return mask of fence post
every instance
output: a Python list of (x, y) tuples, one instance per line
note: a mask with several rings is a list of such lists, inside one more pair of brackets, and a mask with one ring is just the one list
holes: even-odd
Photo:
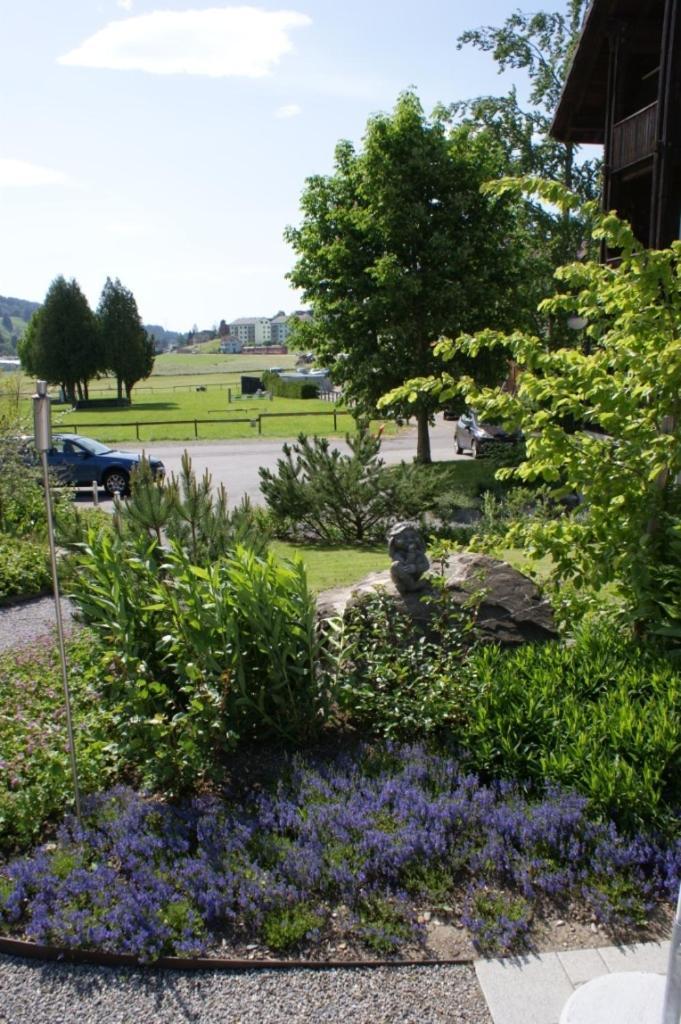
[(337, 413), (335, 407), (333, 410), (333, 428), (335, 432), (337, 429)]
[(232, 400), (232, 391), (231, 387), (227, 387), (228, 393), (228, 404), (231, 404)]
[(139, 432), (139, 426), (140, 426), (139, 422), (136, 422), (135, 425), (136, 434), (136, 438), (139, 442), (140, 439)]
[(258, 414), (258, 434), (261, 435), (262, 433), (262, 414)]
[(194, 421), (194, 425), (195, 439), (198, 439), (198, 424), (196, 418)]

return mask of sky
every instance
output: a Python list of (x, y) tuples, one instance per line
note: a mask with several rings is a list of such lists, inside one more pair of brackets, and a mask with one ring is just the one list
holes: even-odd
[(0, 0), (0, 293), (41, 302), (55, 276), (75, 277), (95, 309), (107, 275), (133, 290), (143, 321), (181, 332), (245, 316), (267, 316), (301, 307), (301, 296), (285, 281), (296, 257), (283, 240), (285, 226), (300, 222), (299, 201), (307, 176), (332, 173), (335, 145), (346, 138), (359, 147), (368, 117), (392, 109), (401, 90), (414, 87), (428, 113), (438, 103), (506, 92), (515, 81), (522, 96), (525, 83), (510, 73), (499, 76), (492, 58), (469, 47), (458, 52), (455, 40), (464, 29), (500, 24), (513, 9), (563, 10), (562, 0), (525, 5), (506, 0), (417, 0), (289, 0), (233, 5), (204, 0)]

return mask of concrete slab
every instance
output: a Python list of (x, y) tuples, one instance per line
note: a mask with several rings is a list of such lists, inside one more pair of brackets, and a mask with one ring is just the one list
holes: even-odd
[(668, 963), (670, 942), (666, 941), (659, 943), (641, 943), (623, 947), (610, 946), (601, 948), (599, 952), (604, 961), (609, 972), (616, 972), (637, 971), (658, 973), (666, 975)]
[(503, 960), (493, 961), (477, 961), (475, 965), (476, 974), (495, 1024), (558, 1024), (563, 1007), (574, 990), (556, 953), (548, 953), (518, 961)]
[(600, 954), (599, 949), (579, 949), (581, 950), (562, 951), (557, 954), (562, 966), (566, 973), (571, 983), (575, 987), (603, 975), (608, 972), (608, 968)]

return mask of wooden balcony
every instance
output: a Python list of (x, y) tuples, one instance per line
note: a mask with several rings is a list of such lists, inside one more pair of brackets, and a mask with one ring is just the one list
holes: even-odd
[(653, 155), (656, 147), (657, 103), (656, 101), (613, 125), (611, 164), (612, 171), (616, 172), (639, 162)]

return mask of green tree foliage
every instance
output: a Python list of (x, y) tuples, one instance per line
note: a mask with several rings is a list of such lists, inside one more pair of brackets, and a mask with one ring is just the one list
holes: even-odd
[[(527, 104), (521, 104), (515, 86), (504, 96), (487, 95), (452, 104), (442, 114), (456, 124), (461, 123), (493, 135), (504, 156), (507, 175), (532, 176), (558, 181), (587, 201), (597, 197), (600, 189), (600, 161), (581, 159), (578, 145), (556, 141), (549, 133), (579, 31), (586, 0), (567, 0), (565, 12), (512, 13), (500, 27), (488, 26), (463, 32), (458, 41), (458, 49), (470, 45), (493, 56), (501, 73), (510, 69), (524, 71), (528, 76), (530, 88)], [(559, 213), (527, 197), (519, 212), (525, 233), (525, 244), (519, 252), (524, 268), (524, 286), (532, 298), (525, 305), (529, 316), (527, 327), (535, 331), (544, 330), (553, 331), (555, 344), (564, 343), (568, 339), (555, 323), (537, 312), (537, 304), (552, 291), (551, 277), (557, 266), (574, 259), (588, 244), (588, 232), (579, 211)]]
[(42, 307), (34, 313), (18, 348), (23, 368), (27, 373), (62, 387), (68, 401), (87, 397), (88, 381), (104, 368), (100, 336), (97, 321), (76, 280), (68, 281), (60, 275), (51, 284)]
[(284, 458), (278, 460), (276, 473), (264, 468), (260, 468), (261, 489), (279, 533), (294, 539), (314, 540), (329, 544), (364, 544), (384, 541), (387, 528), (396, 520), (418, 515), (426, 503), (428, 485), (417, 475), (415, 466), (404, 466), (397, 470), (387, 471), (380, 456), (380, 440), (363, 428), (355, 436), (347, 435), (345, 440), (351, 452), (347, 456), (331, 446), (327, 438), (300, 436), (295, 444), (283, 446)]
[(202, 478), (197, 478), (186, 450), (182, 457), (179, 479), (174, 473), (168, 478), (154, 478), (148, 461), (144, 458), (132, 475), (130, 499), (118, 505), (114, 518), (115, 529), (123, 536), (137, 535), (145, 539), (155, 539), (160, 546), (164, 539), (177, 543), (194, 565), (209, 565), (218, 558), (231, 553), (237, 544), (242, 544), (261, 556), (266, 553), (269, 536), (263, 525), (263, 517), (250, 503), (246, 496), (236, 508), (229, 510), (227, 492), (222, 484), (214, 491), (211, 475), (206, 470)]
[(100, 298), (97, 314), (100, 325), (106, 368), (116, 376), (118, 396), (121, 400), (125, 389), (125, 397), (130, 401), (132, 389), (137, 382), (149, 376), (153, 369), (154, 357), (154, 344), (144, 328), (132, 292), (121, 284), (120, 280), (107, 279)]
[[(480, 194), (481, 183), (500, 174), (500, 152), (492, 139), (463, 127), (448, 133), (441, 119), (427, 119), (417, 97), (409, 92), (401, 95), (392, 114), (380, 114), (369, 119), (361, 153), (346, 141), (336, 147), (334, 174), (309, 178), (302, 196), (302, 224), (287, 229), (285, 236), (299, 258), (288, 277), (313, 307), (314, 321), (296, 328), (297, 344), (315, 351), (352, 403), (363, 413), (370, 413), (381, 394), (418, 373), (435, 372), (440, 364), (432, 349), (440, 335), (505, 324), (514, 281), (513, 224), (508, 205)], [(411, 409), (418, 421), (418, 460), (430, 462), (428, 424), (437, 404), (424, 395)], [(504, 362), (494, 353), (464, 366), (485, 380), (497, 379)]]
[[(516, 468), (499, 472), (526, 481), (544, 480), (556, 499), (573, 491), (582, 497), (578, 512), (549, 521), (518, 521), (509, 540), (525, 545), (532, 555), (551, 555), (557, 579), (593, 589), (614, 582), (638, 627), (681, 641), (681, 249), (680, 241), (667, 250), (641, 250), (629, 226), (611, 213), (603, 214), (593, 202), (583, 213), (593, 221), (593, 237), (621, 253), (618, 266), (588, 262), (567, 264), (555, 273), (561, 290), (542, 303), (542, 311), (560, 320), (576, 312), (587, 323), (582, 351), (567, 347), (552, 349), (545, 338), (520, 331), (507, 335), (491, 330), (440, 342), (438, 352), (445, 359), (500, 346), (510, 351), (521, 371), (516, 395), (479, 387), (450, 374), (409, 383), (395, 396), (399, 401), (423, 390), (445, 397), (462, 390), (483, 417), (522, 426), (526, 436), (526, 460)], [(580, 199), (553, 182), (508, 180), (493, 187), (498, 191), (530, 190), (544, 202), (577, 209)]]

